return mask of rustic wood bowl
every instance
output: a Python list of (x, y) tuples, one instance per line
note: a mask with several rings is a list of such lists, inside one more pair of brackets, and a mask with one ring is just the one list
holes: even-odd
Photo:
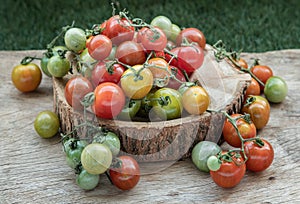
[[(204, 140), (212, 141), (218, 144), (221, 140), (222, 129), (225, 116), (221, 113), (212, 113), (206, 112), (201, 115), (190, 115), (177, 119), (165, 121), (141, 122), (97, 119), (97, 123), (115, 132), (120, 137), (122, 154), (128, 154), (134, 157), (140, 162), (172, 162), (191, 156), (191, 151), (195, 144)], [(207, 90), (210, 96), (211, 103), (208, 109), (219, 110), (224, 110), (229, 113), (236, 113), (240, 111), (243, 102), (246, 89), (249, 84), (251, 79), (250, 75), (239, 71), (229, 62), (225, 60), (219, 62), (215, 59), (213, 47), (207, 45), (205, 51), (205, 59), (203, 65), (191, 76), (191, 80), (197, 79), (202, 86)], [(65, 100), (64, 93), (64, 87), (70, 77), (69, 75), (63, 78), (53, 78), (54, 96), (54, 107), (60, 118), (62, 131), (67, 132), (72, 130), (74, 126), (79, 124), (83, 121), (83, 117), (82, 113), (74, 111)], [(91, 119), (93, 114), (89, 113)]]

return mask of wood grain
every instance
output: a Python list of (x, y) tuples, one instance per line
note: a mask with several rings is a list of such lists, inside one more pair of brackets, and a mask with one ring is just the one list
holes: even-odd
[[(271, 104), (271, 117), (268, 125), (258, 133), (271, 142), (275, 151), (275, 158), (271, 167), (264, 172), (258, 174), (247, 172), (245, 177), (236, 188), (224, 190), (214, 184), (209, 175), (198, 171), (189, 159), (177, 162), (165, 169), (149, 175), (142, 176), (139, 184), (133, 190), (126, 192), (121, 192), (111, 185), (106, 177), (102, 176), (98, 187), (92, 191), (84, 191), (78, 188), (75, 183), (75, 175), (65, 162), (64, 154), (58, 137), (50, 139), (41, 139), (35, 132), (33, 126), (34, 119), (38, 112), (46, 109), (53, 110), (53, 92), (51, 79), (44, 76), (41, 84), (36, 92), (25, 94), (18, 92), (12, 84), (10, 77), (13, 66), (17, 65), (24, 56), (41, 56), (42, 51), (0, 51), (1, 65), (0, 82), (0, 115), (1, 119), (0, 128), (1, 133), (0, 140), (0, 203), (118, 203), (180, 203), (184, 202), (191, 203), (300, 203), (300, 189), (299, 185), (300, 179), (299, 151), (300, 113), (300, 50), (283, 50), (263, 53), (243, 53), (242, 56), (250, 62), (252, 58), (259, 58), (261, 64), (267, 64), (274, 70), (274, 74), (281, 76), (286, 80), (289, 88), (288, 96), (282, 104)], [(227, 144), (222, 144), (223, 148), (228, 148)]]

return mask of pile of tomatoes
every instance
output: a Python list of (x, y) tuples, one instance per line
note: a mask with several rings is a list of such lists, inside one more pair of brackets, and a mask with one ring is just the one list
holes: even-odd
[(251, 82), (246, 91), (244, 104), (240, 113), (229, 114), (225, 113), (226, 119), (222, 131), (223, 139), (233, 148), (228, 150), (222, 150), (220, 146), (212, 142), (206, 141), (199, 142), (193, 149), (192, 154), (192, 160), (196, 167), (201, 171), (210, 173), (211, 177), (216, 184), (224, 188), (231, 188), (239, 184), (247, 170), (254, 172), (261, 172), (265, 170), (272, 164), (274, 157), (274, 150), (271, 144), (265, 139), (257, 135), (258, 131), (266, 126), (270, 117), (270, 103), (280, 103), (285, 99), (288, 90), (286, 82), (280, 76), (273, 76), (273, 71), (269, 66), (259, 64), (256, 59), (254, 63), (249, 69), (248, 64), (244, 59), (234, 57), (223, 50), (218, 50), (224, 53), (222, 54), (234, 63), (240, 70), (250, 73), (252, 77)]
[[(64, 27), (59, 35), (47, 46), (47, 50), (41, 59), (41, 68), (46, 76), (60, 78), (69, 75), (64, 92), (67, 103), (76, 111), (84, 111), (88, 108), (100, 119), (113, 119), (133, 121), (160, 121), (176, 119), (188, 114), (199, 115), (207, 111), (210, 101), (209, 95), (203, 87), (196, 82), (190, 82), (189, 77), (203, 64), (206, 41), (204, 34), (198, 28), (187, 28), (181, 29), (165, 16), (157, 16), (149, 24), (138, 18), (129, 19), (123, 11), (88, 30), (84, 30), (73, 25)], [(192, 160), (199, 170), (210, 173), (213, 180), (221, 187), (233, 187), (238, 184), (243, 177), (247, 169), (255, 172), (264, 170), (270, 166), (274, 157), (274, 152), (270, 143), (264, 139), (257, 136), (257, 129), (262, 129), (268, 122), (270, 114), (270, 102), (278, 103), (283, 101), (287, 92), (287, 86), (283, 79), (274, 75), (270, 67), (256, 64), (249, 68), (246, 62), (231, 55), (216, 47), (216, 52), (220, 51), (234, 63), (240, 69), (251, 74), (252, 78), (251, 84), (247, 90), (245, 103), (240, 114), (229, 115), (225, 112), (226, 119), (223, 130), (223, 137), (228, 144), (235, 148), (231, 150), (223, 150), (215, 143), (204, 141), (197, 144), (193, 149)], [(136, 186), (140, 178), (140, 171), (139, 166), (135, 159), (129, 156), (120, 156), (120, 141), (118, 136), (114, 133), (101, 127), (96, 127), (87, 120), (79, 126), (88, 128), (89, 135), (85, 140), (76, 134), (77, 126), (72, 132), (63, 134), (63, 149), (66, 155), (67, 164), (75, 171), (77, 185), (86, 190), (94, 189), (98, 184), (100, 174), (106, 174), (114, 185), (123, 190), (128, 190)], [(12, 74), (12, 80), (17, 89), (23, 92), (34, 91), (39, 85), (42, 75), (38, 66), (31, 62), (34, 58), (25, 58), (22, 63), (14, 68)], [(40, 136), (46, 138), (54, 136), (59, 131), (58, 118), (55, 114), (48, 111), (40, 112), (35, 121), (35, 129)], [(54, 45), (58, 37), (63, 37), (65, 45)], [(54, 130), (49, 134), (49, 129)]]

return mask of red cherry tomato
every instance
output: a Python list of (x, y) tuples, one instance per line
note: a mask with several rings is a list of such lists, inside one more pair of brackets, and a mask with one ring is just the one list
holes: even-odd
[(111, 52), (112, 48), (112, 43), (110, 39), (104, 35), (100, 35), (102, 34), (92, 37), (92, 38), (87, 44), (88, 52), (92, 58), (96, 59), (97, 60), (103, 60), (108, 57)]
[(122, 190), (129, 190), (135, 187), (138, 183), (140, 179), (140, 169), (138, 164), (136, 160), (133, 158), (129, 156), (121, 156), (117, 158), (120, 162), (121, 166), (120, 168), (112, 168), (109, 170), (109, 174), (112, 182), (116, 187)]
[[(219, 186), (225, 188), (230, 188), (234, 187), (239, 184), (243, 177), (244, 177), (246, 170), (246, 166), (242, 157), (238, 158), (233, 158), (231, 162), (223, 160), (222, 159), (222, 163), (218, 171), (210, 171), (210, 174), (214, 182)], [(222, 154), (226, 153), (227, 152), (223, 152)]]
[(175, 48), (172, 50), (170, 51), (175, 54), (177, 53), (177, 63), (175, 60), (173, 64), (171, 61), (171, 65), (173, 65), (179, 67), (179, 68), (184, 70), (189, 74), (193, 73), (196, 69), (200, 68), (203, 63), (204, 59), (204, 54), (203, 49), (196, 45), (192, 45), (194, 46), (186, 46)]
[(130, 41), (133, 39), (135, 31), (133, 26), (131, 26), (131, 22), (129, 21), (125, 18), (120, 18), (119, 14), (114, 16), (110, 17), (107, 21), (105, 26), (105, 30), (102, 33), (112, 40), (113, 45), (118, 45), (125, 41)]
[[(171, 70), (173, 76), (171, 77), (167, 86), (167, 87), (172, 88), (177, 90), (181, 85), (182, 83), (186, 82), (186, 79), (184, 75), (181, 70), (176, 67), (172, 66), (170, 66)], [(177, 79), (174, 79), (175, 78)]]
[(150, 50), (159, 51), (163, 51), (166, 46), (167, 42), (167, 38), (163, 31), (159, 28), (157, 27), (153, 27), (155, 28), (147, 28), (143, 30), (140, 34), (140, 39), (141, 43), (145, 49), (145, 50), (149, 51)]
[(206, 39), (203, 33), (203, 32), (196, 28), (186, 28), (182, 30), (181, 31), (178, 35), (176, 39), (176, 43), (177, 47), (181, 46), (185, 39), (190, 43), (195, 42), (203, 49), (205, 49), (206, 41)]
[(64, 92), (66, 100), (70, 106), (72, 106), (74, 110), (81, 110), (84, 108), (83, 107), (80, 102), (81, 102), (85, 95), (93, 91), (93, 87), (90, 81), (86, 78), (82, 76), (76, 76), (70, 79), (69, 79), (65, 87)]
[[(230, 145), (234, 147), (241, 147), (241, 141), (236, 131), (233, 126), (230, 122), (228, 118), (225, 121), (223, 128), (223, 136), (226, 142)], [(241, 118), (236, 121), (236, 123), (237, 127), (242, 137), (242, 138), (246, 139), (255, 137), (256, 135), (256, 128), (253, 122), (249, 123), (245, 120), (246, 119)], [(232, 114), (231, 117), (234, 118), (241, 116), (241, 114)]]
[(267, 140), (263, 139), (260, 140), (264, 143), (261, 147), (256, 141), (247, 141), (244, 143), (244, 147), (245, 153), (248, 158), (246, 162), (246, 168), (251, 171), (258, 172), (263, 171), (269, 167), (272, 163), (274, 158), (274, 151), (272, 146)]
[(133, 66), (138, 64), (142, 64), (144, 63), (146, 59), (146, 55), (143, 48), (140, 44), (133, 41), (125, 41), (118, 46), (116, 52), (116, 58), (121, 62), (128, 65)]
[(122, 89), (117, 85), (111, 82), (104, 82), (97, 86), (94, 91), (95, 96), (95, 100), (93, 105), (93, 109), (96, 116), (102, 118), (107, 119), (111, 119), (119, 114), (122, 110), (125, 104), (125, 96)]
[(95, 87), (104, 82), (112, 82), (116, 84), (118, 84), (123, 73), (124, 73), (125, 69), (122, 65), (117, 63), (113, 64), (111, 64), (111, 61), (99, 61), (94, 67), (94, 68), (92, 72), (92, 82), (94, 86)]
[[(273, 72), (271, 68), (269, 66), (263, 65), (256, 65), (252, 67), (251, 67), (250, 71), (263, 83), (265, 84), (268, 79), (272, 76), (273, 76)], [(264, 89), (264, 86), (260, 85), (260, 87), (261, 93)]]
[(250, 95), (260, 95), (260, 91), (261, 92), (259, 83), (253, 78), (251, 78), (251, 82), (249, 86), (248, 86), (245, 94), (245, 98), (246, 98)]

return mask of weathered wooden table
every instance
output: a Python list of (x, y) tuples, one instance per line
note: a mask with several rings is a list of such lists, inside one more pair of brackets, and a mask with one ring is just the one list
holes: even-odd
[(299, 138), (300, 122), (300, 50), (285, 50), (262, 53), (243, 53), (242, 57), (249, 61), (253, 58), (259, 58), (261, 63), (269, 65), (273, 70), (275, 75), (282, 76), (287, 82), (289, 89), (288, 96), (282, 104), (271, 104), (271, 117), (268, 124), (259, 134), (270, 141), (273, 145), (275, 152), (275, 158), (271, 167), (265, 171), (257, 174), (249, 172), (246, 173), (245, 177), (239, 185), (232, 189), (224, 189), (217, 187), (208, 174), (198, 171), (189, 159), (177, 162), (165, 170), (149, 175), (142, 176), (140, 182), (133, 190), (126, 192), (121, 192), (111, 185), (106, 177), (102, 175), (100, 185), (94, 191), (83, 191), (75, 183), (75, 175), (67, 165), (58, 136), (51, 139), (41, 139), (36, 133), (33, 126), (33, 122), (38, 112), (48, 109), (52, 110), (53, 102), (52, 82), (50, 78), (44, 77), (38, 90), (32, 93), (24, 94), (16, 90), (11, 81), (11, 73), (13, 66), (17, 65), (24, 56), (41, 56), (42, 51), (0, 51), (0, 120), (0, 203), (109, 203), (137, 203), (141, 202), (152, 203), (280, 203), (300, 203), (300, 175), (299, 154), (300, 142)]

